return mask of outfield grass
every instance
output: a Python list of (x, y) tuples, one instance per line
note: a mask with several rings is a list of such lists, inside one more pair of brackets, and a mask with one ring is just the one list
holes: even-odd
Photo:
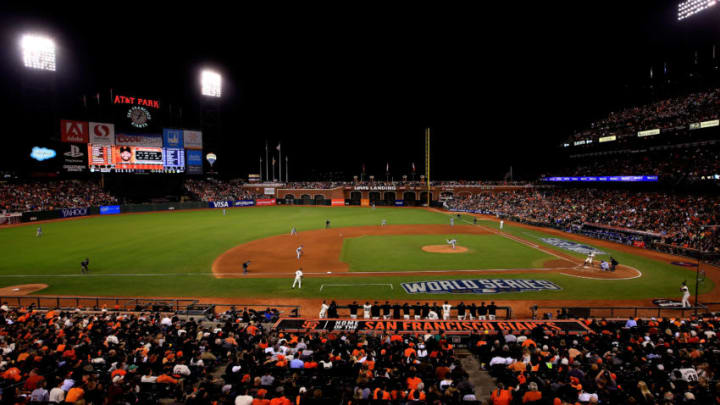
[[(301, 290), (291, 290), (292, 279), (215, 279), (211, 274), (211, 265), (217, 256), (233, 246), (256, 239), (287, 233), (293, 225), (300, 231), (322, 228), (326, 219), (330, 219), (333, 227), (378, 225), (383, 218), (392, 224), (448, 224), (448, 215), (425, 210), (404, 208), (306, 207), (259, 207), (230, 209), (225, 217), (220, 210), (181, 211), (91, 218), (42, 224), (43, 238), (35, 238), (36, 224), (0, 230), (0, 287), (28, 283), (47, 283), (51, 286), (37, 294), (121, 296), (284, 297), (321, 297), (363, 299), (436, 299), (460, 298), (459, 295), (407, 295), (398, 284), (407, 281), (475, 278), (479, 276), (466, 277), (429, 275), (382, 277), (307, 278)], [(643, 278), (626, 281), (601, 281), (581, 279), (557, 274), (539, 273), (495, 275), (491, 278), (528, 278), (550, 280), (564, 289), (552, 292), (496, 294), (483, 299), (634, 299), (658, 297), (679, 297), (679, 284), (695, 275), (686, 269), (611, 249), (602, 248), (623, 263), (643, 271)], [(543, 245), (539, 238), (551, 235), (506, 225), (504, 231)], [(393, 283), (395, 289), (383, 288), (327, 287), (321, 293), (320, 284)], [(393, 259), (394, 244), (380, 243), (386, 250), (365, 255), (380, 263)], [(90, 258), (91, 276), (80, 276), (80, 263), (86, 256)], [(709, 279), (701, 286), (701, 292), (710, 291), (713, 286)], [(498, 227), (493, 221), (479, 221), (483, 226)]]
[[(366, 236), (345, 239), (341, 256), (341, 260), (349, 264), (351, 271), (363, 271), (446, 270), (540, 268), (545, 261), (555, 259), (554, 257), (510, 239), (495, 235), (448, 234), (450, 235), (406, 235)], [(468, 252), (452, 254), (427, 252), (422, 250), (422, 246), (446, 244), (446, 239), (457, 238), (458, 245), (468, 248)]]

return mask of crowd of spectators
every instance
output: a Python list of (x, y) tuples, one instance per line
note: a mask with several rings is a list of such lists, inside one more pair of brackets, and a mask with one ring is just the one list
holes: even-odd
[(249, 200), (257, 197), (255, 194), (243, 188), (244, 183), (238, 180), (225, 181), (212, 179), (203, 180), (187, 179), (184, 184), (185, 190), (201, 201), (228, 201)]
[(705, 92), (693, 93), (683, 97), (662, 100), (655, 103), (630, 108), (617, 112), (611, 112), (607, 117), (592, 123), (589, 129), (573, 134), (573, 140), (592, 139), (597, 139), (604, 136), (615, 135), (619, 138), (629, 136), (635, 136), (638, 131), (650, 129), (662, 129), (680, 127), (688, 128), (688, 124), (720, 118), (720, 89), (714, 89)]
[(554, 188), (540, 190), (522, 190), (494, 193), (479, 193), (467, 198), (451, 200), (447, 204), (449, 208), (505, 216), (524, 221), (545, 224), (567, 230), (572, 231), (589, 224), (599, 224), (628, 230), (648, 232), (659, 235), (660, 242), (705, 251), (720, 252), (719, 236), (716, 228), (720, 221), (720, 197), (697, 194), (679, 194), (660, 192), (638, 192), (621, 190), (575, 189)]
[(620, 153), (590, 155), (578, 157), (573, 160), (574, 165), (552, 172), (551, 176), (598, 176), (621, 175), (658, 175), (661, 182), (669, 182), (674, 183), (681, 181), (690, 183), (714, 179), (715, 175), (720, 174), (720, 145), (714, 142), (702, 142), (692, 146), (669, 148), (654, 148), (650, 150), (627, 150)]
[[(359, 181), (353, 181), (311, 182), (294, 182), (284, 183), (281, 187), (292, 189), (331, 189), (341, 187), (353, 187), (357, 186), (380, 187), (422, 187), (427, 186), (427, 183), (422, 181), (408, 180), (386, 181)], [(456, 187), (454, 186), (465, 187), (496, 185), (526, 185), (530, 183), (522, 181), (490, 181), (458, 180), (456, 181), (431, 181), (431, 186)]]
[(720, 385), (717, 381), (720, 362), (720, 342), (715, 332), (720, 324), (717, 318), (680, 320), (667, 318), (644, 320), (630, 318), (624, 322), (610, 322), (603, 319), (591, 319), (584, 322), (595, 333), (584, 336), (571, 336), (548, 333), (538, 330), (495, 336), (474, 335), (472, 348), (483, 364), (498, 381), (498, 387), (492, 392), (493, 398), (507, 400), (506, 404), (660, 404), (664, 405), (717, 403), (720, 393)]
[(0, 211), (15, 212), (40, 211), (67, 208), (83, 208), (117, 204), (118, 199), (106, 192), (99, 185), (92, 181), (70, 180), (57, 180), (59, 181), (36, 182), (0, 182)]
[(396, 335), (321, 334), (315, 333), (299, 334), (281, 333), (265, 328), (268, 323), (252, 322), (252, 316), (261, 321), (272, 310), (251, 314), (247, 311), (237, 312), (232, 309), (218, 316), (219, 323), (209, 324), (158, 312), (128, 314), (111, 311), (86, 312), (54, 310), (43, 312), (28, 308), (9, 308), (5, 304), (0, 309), (0, 403), (46, 403), (109, 404), (147, 403), (225, 404), (299, 404), (348, 404), (389, 403), (393, 401), (440, 401), (447, 404), (461, 403), (462, 399), (474, 399), (473, 388), (455, 355), (453, 347), (443, 336), (403, 337)]

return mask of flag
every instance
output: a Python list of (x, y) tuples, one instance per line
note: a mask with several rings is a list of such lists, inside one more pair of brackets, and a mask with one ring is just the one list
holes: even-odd
[(272, 165), (275, 165), (276, 163), (276, 161), (274, 157), (273, 157), (272, 161)]
[(649, 75), (650, 79), (653, 79), (654, 74), (653, 73), (653, 67), (650, 67), (650, 73)]
[(279, 143), (276, 148), (276, 150), (280, 151), (281, 149), (281, 144)]
[(415, 172), (416, 170), (415, 164), (416, 163), (412, 162), (412, 171)]
[(96, 93), (96, 98), (98, 106), (100, 103), (100, 93), (98, 93), (100, 92)]
[(366, 168), (364, 162), (362, 165), (362, 173), (365, 173), (366, 172)]
[(664, 76), (665, 75), (667, 75), (668, 71), (668, 67), (667, 62), (664, 62), (663, 69)]
[(386, 172), (389, 172), (389, 161), (386, 165)]

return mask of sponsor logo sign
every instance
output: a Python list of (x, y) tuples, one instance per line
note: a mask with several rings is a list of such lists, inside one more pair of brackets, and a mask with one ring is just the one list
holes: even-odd
[(404, 206), (405, 203), (404, 200), (395, 200), (394, 205), (397, 206)]
[(682, 302), (680, 301), (669, 299), (653, 299), (653, 304), (659, 307), (664, 308), (682, 308)]
[(178, 129), (169, 129), (165, 128), (167, 129), (163, 129), (163, 139), (164, 147), (169, 148), (184, 148), (183, 137), (183, 131)]
[(594, 252), (597, 254), (606, 254), (606, 252), (600, 250), (590, 246), (585, 245), (575, 242), (564, 240), (556, 238), (540, 238), (540, 240), (552, 246), (566, 250), (585, 255), (589, 254), (590, 252)]
[(276, 199), (272, 198), (270, 199), (257, 199), (256, 201), (256, 205), (259, 206), (269, 206), (276, 205)]
[(86, 153), (84, 147), (70, 143), (68, 152), (64, 152), (64, 158), (63, 169), (69, 172), (83, 172), (86, 168), (86, 164), (87, 160), (85, 157)]
[(552, 320), (508, 321), (496, 320), (480, 321), (476, 320), (470, 321), (416, 320), (379, 320), (315, 319), (289, 318), (279, 320), (272, 328), (282, 331), (289, 332), (324, 331), (333, 332), (387, 333), (388, 332), (403, 334), (424, 333), (436, 333), (443, 330), (446, 334), (466, 334), (479, 333), (496, 334), (505, 332), (530, 331), (540, 327), (544, 331), (559, 334), (583, 334), (592, 332), (583, 323), (576, 320)]
[(720, 126), (720, 120), (711, 120), (709, 121), (704, 121), (700, 123), (700, 128), (704, 128)]
[(610, 135), (612, 136), (601, 137), (600, 136), (599, 141), (600, 143), (607, 142), (616, 141), (616, 135)]
[(265, 187), (264, 190), (264, 194), (267, 195), (274, 195), (275, 193), (275, 188)]
[(100, 209), (100, 213), (101, 215), (105, 215), (120, 214), (120, 206), (118, 205), (114, 205), (112, 206), (101, 206)]
[(458, 293), (477, 294), (492, 294), (512, 292), (530, 292), (548, 290), (561, 290), (562, 288), (552, 282), (544, 280), (516, 279), (464, 279), (459, 280), (420, 281), (416, 282), (401, 283), (402, 288), (409, 294), (427, 293), (432, 294)]
[(83, 216), (87, 215), (87, 208), (67, 208), (65, 209), (59, 210), (60, 213), (63, 218), (75, 217), (79, 216)]
[(30, 156), (33, 160), (42, 161), (54, 158), (57, 154), (55, 150), (43, 147), (36, 147), (38, 146), (32, 148)]
[(357, 191), (394, 191), (396, 190), (396, 186), (355, 186), (353, 189)]
[(61, 120), (61, 142), (78, 143), (88, 143), (89, 136), (88, 135), (88, 122), (84, 121)]
[(232, 202), (230, 201), (217, 201), (213, 202), (209, 202), (209, 207), (212, 208), (228, 208), (231, 206)]
[(136, 128), (148, 128), (152, 115), (146, 108), (138, 106), (134, 106), (129, 109), (126, 116), (130, 119), (130, 125)]
[(183, 130), (184, 144), (185, 149), (202, 149), (202, 133), (203, 132), (199, 131)]
[(343, 199), (331, 199), (331, 206), (344, 206), (345, 204), (345, 200)]
[(134, 146), (155, 147), (162, 148), (163, 144), (163, 138), (159, 135), (138, 135), (120, 134), (116, 134), (115, 139), (116, 145)]
[(639, 131), (637, 134), (638, 137), (643, 137), (656, 135), (660, 134), (660, 129), (651, 129), (653, 130), (649, 130)]
[(242, 200), (238, 201), (233, 202), (233, 206), (238, 207), (244, 207), (253, 206), (255, 205), (255, 201), (253, 200)]
[(115, 135), (114, 124), (105, 123), (89, 122), (89, 143), (95, 144), (112, 145), (115, 143)]
[(203, 174), (203, 169), (202, 150), (187, 150), (187, 157), (186, 161), (187, 165), (187, 174)]

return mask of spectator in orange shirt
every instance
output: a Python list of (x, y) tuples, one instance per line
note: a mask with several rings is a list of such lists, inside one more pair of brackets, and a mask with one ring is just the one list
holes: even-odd
[(524, 395), (522, 399), (522, 404), (528, 403), (532, 403), (541, 401), (542, 397), (542, 393), (538, 389), (538, 385), (534, 382), (530, 382), (528, 385), (528, 390)]
[(78, 386), (79, 387), (74, 387), (69, 390), (65, 398), (65, 402), (73, 403), (83, 399), (85, 391), (82, 388)]
[(407, 386), (409, 390), (416, 390), (418, 386), (418, 384), (422, 384), (422, 380), (413, 373), (412, 372), (411, 376), (406, 379)]
[(512, 393), (508, 390), (504, 389), (504, 385), (501, 383), (497, 383), (497, 389), (493, 390), (491, 394), (491, 401), (492, 405), (510, 405), (512, 398)]

